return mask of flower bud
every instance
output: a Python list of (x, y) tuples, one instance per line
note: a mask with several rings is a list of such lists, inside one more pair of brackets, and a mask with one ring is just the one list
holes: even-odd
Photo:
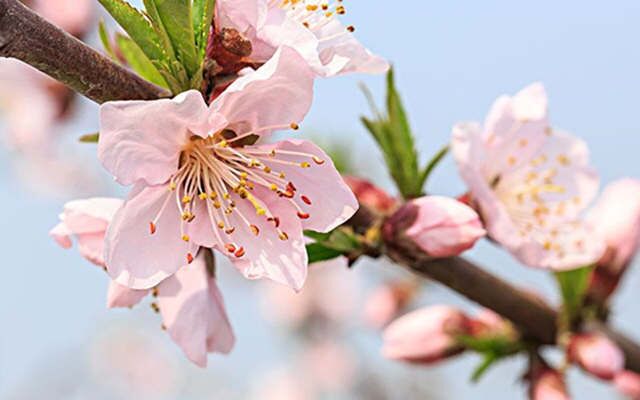
[(478, 215), (474, 210), (454, 199), (440, 196), (427, 196), (410, 201), (396, 214), (397, 218), (392, 217), (389, 222), (393, 224), (395, 220), (402, 224), (407, 222), (401, 219), (415, 218), (405, 231), (406, 235), (411, 239), (424, 251), (430, 256), (440, 258), (455, 256), (472, 247), (478, 239), (486, 234)]
[(425, 364), (433, 363), (460, 353), (465, 349), (457, 340), (455, 336), (469, 333), (470, 321), (464, 313), (454, 308), (440, 305), (423, 308), (412, 312), (401, 317), (390, 324), (383, 333), (384, 342), (382, 352), (385, 357), (392, 359)]
[(624, 395), (631, 399), (636, 400), (640, 400), (640, 374), (630, 371), (622, 371), (615, 376), (614, 380), (614, 384), (617, 390)]
[(545, 365), (538, 365), (530, 374), (530, 381), (529, 398), (532, 400), (568, 400), (570, 399), (563, 376), (557, 371)]
[(611, 340), (604, 336), (599, 334), (578, 334), (572, 336), (568, 347), (568, 356), (570, 361), (577, 364), (586, 371), (599, 378), (605, 380), (610, 380), (614, 378), (616, 374), (622, 371), (624, 366), (624, 356), (621, 350)]
[(387, 192), (366, 180), (352, 176), (344, 176), (344, 180), (353, 192), (358, 200), (359, 203), (368, 207), (382, 214), (387, 214), (393, 211), (397, 203), (395, 199), (390, 196)]

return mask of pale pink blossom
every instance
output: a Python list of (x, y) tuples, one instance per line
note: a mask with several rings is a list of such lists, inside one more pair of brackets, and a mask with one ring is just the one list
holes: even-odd
[(76, 36), (81, 36), (87, 32), (94, 19), (94, 2), (90, 0), (35, 0), (31, 7), (39, 14), (43, 17), (64, 30)]
[(611, 380), (624, 369), (624, 355), (617, 345), (605, 336), (598, 334), (576, 334), (571, 337), (567, 351), (569, 359), (580, 366), (584, 370), (601, 379), (606, 380)]
[(529, 397), (532, 400), (568, 400), (571, 398), (566, 387), (564, 376), (560, 372), (545, 365), (540, 365), (531, 372), (530, 380)]
[(507, 249), (526, 265), (560, 270), (580, 267), (596, 262), (604, 252), (603, 243), (580, 218), (583, 211), (596, 194), (598, 187), (598, 176), (588, 164), (588, 149), (584, 142), (568, 134), (551, 128), (547, 116), (547, 98), (542, 84), (534, 84), (525, 88), (513, 97), (503, 96), (496, 100), (482, 128), (478, 123), (459, 123), (453, 129), (452, 148), (461, 176), (469, 187), (472, 202), (479, 212), (491, 237)]
[(607, 250), (604, 255), (599, 261), (593, 276), (589, 291), (592, 295), (604, 300), (614, 291), (622, 275), (633, 259), (640, 245), (640, 181), (635, 179), (621, 179), (607, 186), (592, 209), (588, 213), (587, 218), (594, 228), (606, 240)]
[(448, 257), (455, 256), (473, 247), (476, 241), (486, 234), (478, 215), (473, 209), (455, 199), (439, 196), (425, 196), (409, 202), (405, 207), (415, 208), (416, 216), (415, 221), (406, 231), (406, 235), (410, 238), (424, 251), (432, 257)]
[(623, 371), (615, 375), (614, 384), (617, 390), (621, 393), (628, 397), (629, 399), (636, 400), (640, 399), (640, 375), (632, 371)]
[(103, 164), (121, 184), (135, 186), (107, 232), (105, 256), (109, 274), (119, 283), (134, 289), (146, 289), (154, 286), (193, 259), (199, 247), (214, 248), (228, 256), (246, 278), (255, 279), (266, 277), (299, 290), (306, 278), (307, 266), (303, 229), (326, 232), (338, 226), (352, 215), (358, 207), (356, 200), (325, 153), (310, 142), (292, 139), (270, 144), (250, 144), (276, 130), (295, 128), (309, 109), (312, 95), (313, 75), (294, 50), (284, 47), (259, 69), (238, 79), (208, 107), (198, 91), (188, 91), (171, 100), (110, 102), (102, 105), (100, 115), (101, 123), (98, 155)]
[[(203, 368), (207, 362), (206, 355), (210, 352), (229, 353), (235, 340), (226, 312), (223, 299), (214, 278), (207, 270), (204, 255), (200, 255), (190, 264), (179, 269), (177, 273), (159, 283), (153, 291), (131, 289), (112, 281), (108, 290), (107, 307), (133, 307), (152, 291), (157, 299), (157, 306), (162, 317), (164, 326), (173, 340), (180, 346), (190, 360)], [(123, 203), (120, 199), (104, 198), (83, 199), (67, 203), (60, 217), (61, 222), (51, 230), (50, 234), (63, 248), (71, 248), (73, 236), (77, 241), (81, 255), (98, 266), (105, 267), (103, 255), (105, 233), (111, 220)]]
[(441, 305), (425, 307), (407, 314), (392, 322), (385, 330), (383, 336), (384, 341), (382, 353), (386, 358), (424, 364), (433, 363), (462, 352), (465, 348), (457, 341), (456, 336), (468, 334), (470, 329), (470, 320), (465, 314), (456, 308)]
[(217, 31), (227, 28), (235, 29), (246, 37), (252, 44), (251, 62), (260, 63), (268, 61), (280, 46), (289, 46), (301, 54), (305, 62), (320, 76), (331, 76), (354, 72), (375, 73), (384, 73), (388, 68), (388, 62), (373, 54), (357, 41), (352, 33), (355, 28), (342, 25), (338, 17), (345, 13), (345, 4), (341, 1), (293, 0), (220, 0), (215, 3), (217, 11), (214, 25)]
[(395, 282), (388, 282), (376, 288), (367, 297), (364, 310), (364, 320), (371, 326), (375, 328), (381, 328), (388, 324), (392, 319), (396, 317), (415, 295), (417, 291), (417, 285), (412, 281), (399, 281)]
[(385, 191), (367, 180), (352, 176), (345, 176), (344, 179), (351, 189), (361, 205), (365, 205), (371, 209), (382, 214), (389, 214), (397, 207), (398, 201), (392, 197)]

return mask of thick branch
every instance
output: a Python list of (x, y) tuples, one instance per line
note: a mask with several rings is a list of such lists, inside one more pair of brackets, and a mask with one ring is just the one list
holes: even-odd
[(44, 20), (17, 0), (0, 0), (0, 56), (15, 58), (27, 63), (89, 98), (99, 103), (112, 100), (151, 99), (168, 96), (169, 92), (146, 81), (103, 56), (80, 41)]

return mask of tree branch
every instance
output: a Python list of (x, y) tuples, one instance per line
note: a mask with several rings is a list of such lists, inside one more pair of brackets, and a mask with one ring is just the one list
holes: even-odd
[(118, 65), (81, 42), (40, 17), (17, 0), (0, 0), (0, 56), (15, 58), (27, 63), (98, 103), (112, 100), (151, 99), (170, 96), (169, 92), (148, 82), (126, 69)]

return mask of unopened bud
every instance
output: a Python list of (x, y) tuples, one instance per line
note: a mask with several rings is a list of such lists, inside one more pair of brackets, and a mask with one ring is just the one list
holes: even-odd
[(606, 337), (600, 334), (590, 334), (577, 334), (572, 336), (567, 350), (569, 361), (577, 364), (587, 372), (603, 380), (612, 380), (617, 374), (623, 370), (624, 364), (624, 356), (622, 352), (615, 343)]

